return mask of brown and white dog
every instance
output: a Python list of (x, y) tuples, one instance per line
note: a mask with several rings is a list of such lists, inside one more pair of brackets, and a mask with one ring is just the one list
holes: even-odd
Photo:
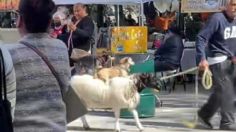
[(125, 57), (120, 60), (118, 65), (110, 67), (111, 68), (102, 68), (97, 72), (96, 77), (106, 82), (108, 82), (110, 78), (122, 76), (123, 77), (128, 76), (130, 66), (135, 64), (132, 59), (131, 57)]
[(126, 57), (122, 58), (119, 62), (119, 66), (127, 70), (127, 71), (131, 70), (130, 69), (129, 70), (130, 66), (135, 64), (131, 57)]

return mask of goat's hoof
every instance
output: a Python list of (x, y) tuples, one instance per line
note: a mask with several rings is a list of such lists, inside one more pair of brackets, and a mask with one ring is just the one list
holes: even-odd
[(139, 127), (139, 131), (141, 132), (145, 129), (143, 127)]
[(120, 129), (116, 129), (115, 132), (121, 132), (121, 130)]
[(139, 132), (143, 132), (144, 131), (143, 127), (142, 129), (139, 129)]
[(83, 126), (84, 130), (90, 130), (90, 127), (88, 126)]

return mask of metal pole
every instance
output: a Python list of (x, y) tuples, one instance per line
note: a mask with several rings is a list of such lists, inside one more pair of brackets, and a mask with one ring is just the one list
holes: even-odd
[(182, 30), (181, 27), (181, 0), (179, 0), (179, 8), (178, 19), (178, 23), (177, 23), (180, 30)]
[(199, 71), (197, 70), (196, 69), (195, 80), (195, 95), (196, 103), (196, 107), (197, 109), (199, 105), (198, 102), (199, 104), (198, 98), (199, 100), (199, 95), (198, 82), (198, 75)]
[[(199, 72), (200, 71), (196, 70), (195, 79), (195, 99), (196, 103), (195, 106), (197, 110), (199, 106), (199, 94), (198, 81)], [(196, 121), (198, 121), (198, 117), (196, 113), (195, 120)]]
[(117, 17), (117, 26), (120, 26), (120, 14), (119, 5), (117, 5), (117, 14), (118, 12)]
[(140, 14), (139, 21), (139, 25), (144, 26), (143, 17), (144, 17), (144, 13), (143, 0), (141, 0), (140, 3)]
[(93, 48), (91, 49), (92, 55), (92, 59), (93, 63), (92, 61), (93, 68), (93, 72), (92, 75), (95, 75), (96, 70), (95, 72), (96, 68), (96, 55), (97, 47), (98, 39), (99, 35), (98, 37), (98, 32), (97, 23), (94, 22), (95, 29), (93, 30), (95, 30), (94, 33), (94, 42), (95, 40), (94, 45), (93, 43), (91, 47)]

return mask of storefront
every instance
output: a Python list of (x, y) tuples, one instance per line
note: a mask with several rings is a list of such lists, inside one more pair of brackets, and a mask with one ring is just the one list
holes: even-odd
[(18, 32), (16, 28), (16, 21), (17, 13), (14, 11), (18, 8), (19, 0), (0, 0), (0, 42), (7, 43), (12, 43), (18, 41), (20, 37)]

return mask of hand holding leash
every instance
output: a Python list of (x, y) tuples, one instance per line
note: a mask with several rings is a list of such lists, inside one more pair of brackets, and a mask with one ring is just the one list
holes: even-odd
[(70, 23), (67, 25), (70, 32), (71, 30), (72, 32), (76, 30), (77, 27), (75, 27), (77, 26), (72, 23)]
[(233, 64), (236, 64), (236, 56), (235, 56), (234, 57), (233, 56), (231, 60)]
[(206, 71), (204, 70), (209, 69), (209, 64), (207, 60), (205, 59), (201, 60), (201, 61), (198, 66), (200, 72), (201, 71)]

